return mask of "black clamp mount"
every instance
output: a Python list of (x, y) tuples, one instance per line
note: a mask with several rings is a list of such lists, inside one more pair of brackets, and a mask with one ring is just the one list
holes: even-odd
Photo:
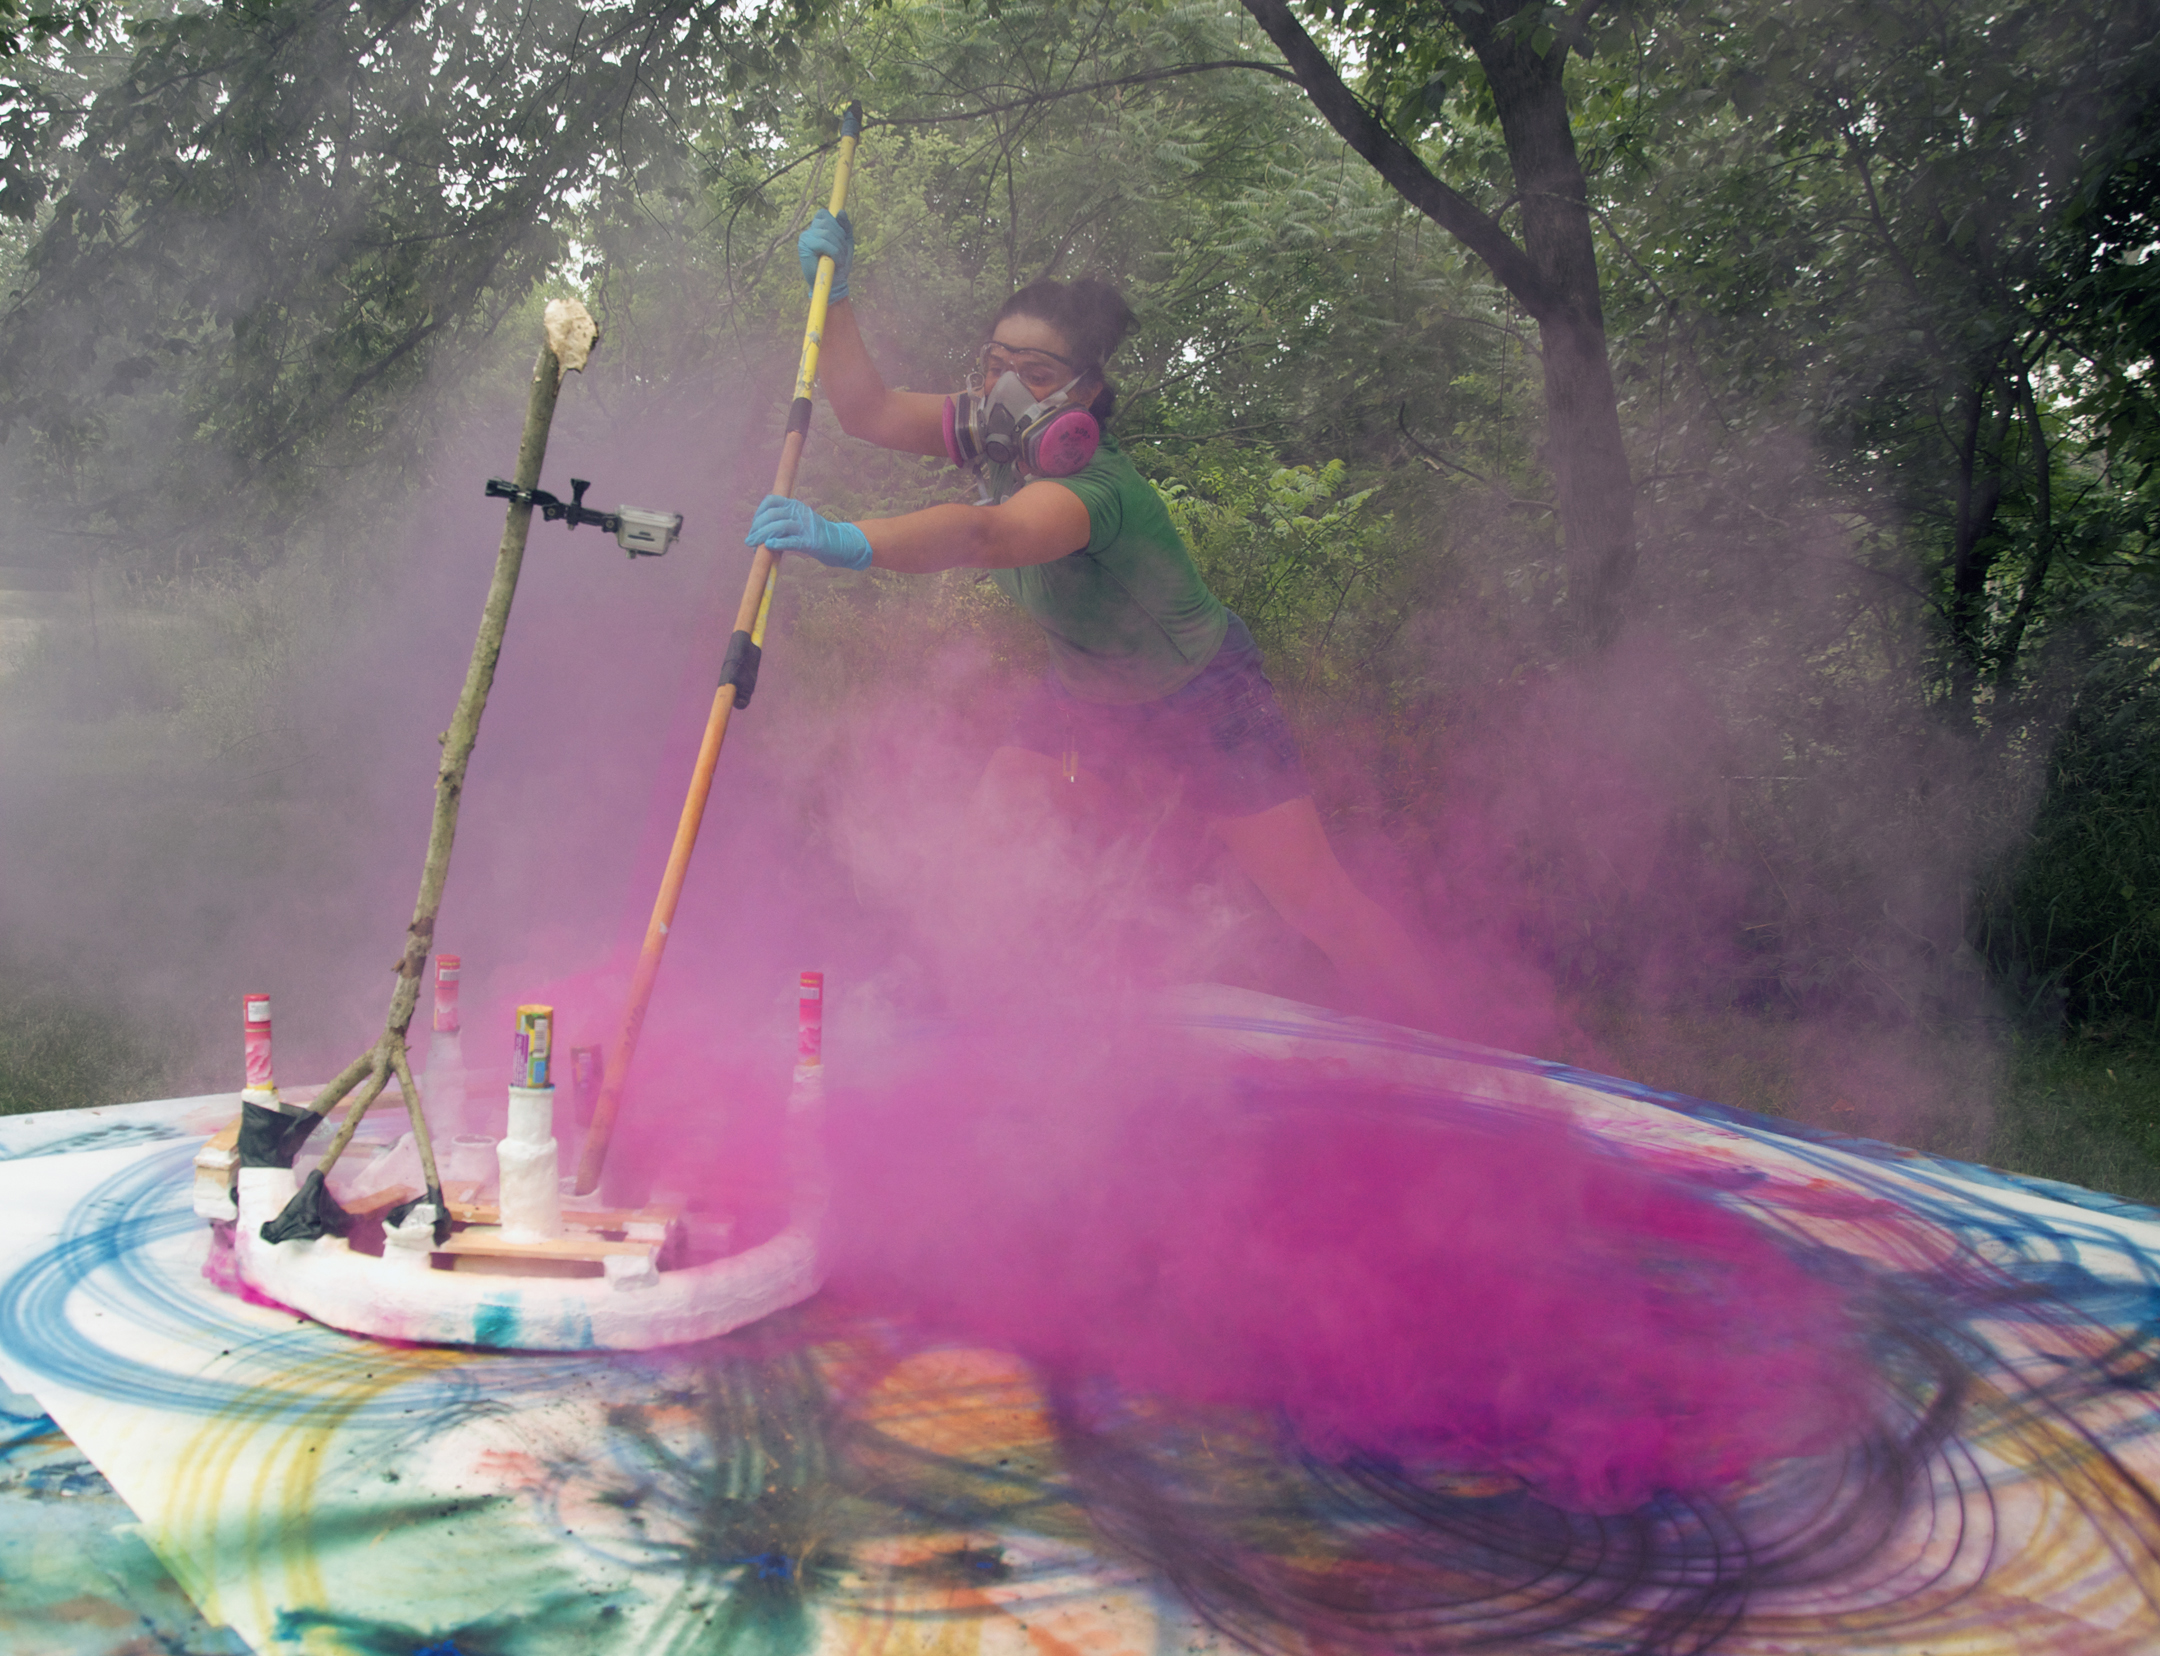
[(625, 506), (607, 514), (582, 504), (591, 481), (571, 478), (573, 497), (568, 503), (544, 489), (520, 490), (511, 480), (489, 479), (484, 489), (487, 498), (500, 498), (537, 508), (546, 521), (565, 521), (572, 529), (589, 523), (612, 535), (630, 557), (664, 555), (682, 530), (683, 514), (646, 511)]

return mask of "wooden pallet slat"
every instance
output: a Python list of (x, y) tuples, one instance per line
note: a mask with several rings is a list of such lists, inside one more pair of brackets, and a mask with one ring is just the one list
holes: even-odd
[[(680, 1210), (672, 1207), (648, 1207), (634, 1210), (605, 1209), (583, 1210), (567, 1208), (562, 1210), (562, 1221), (568, 1229), (589, 1232), (632, 1232), (633, 1228), (652, 1232), (648, 1239), (658, 1242), (680, 1221)], [(499, 1207), (492, 1202), (450, 1200), (451, 1216), (458, 1223), (472, 1225), (500, 1225)]]
[(439, 1255), (571, 1260), (601, 1262), (612, 1255), (652, 1256), (658, 1251), (659, 1243), (643, 1241), (612, 1241), (589, 1233), (569, 1234), (541, 1241), (516, 1241), (506, 1238), (498, 1227), (474, 1225), (455, 1232), (432, 1251)]
[[(603, 1265), (610, 1257), (643, 1257), (657, 1264), (679, 1231), (682, 1211), (674, 1205), (650, 1205), (633, 1209), (573, 1208), (563, 1211), (564, 1235), (541, 1241), (511, 1241), (502, 1232), (498, 1204), (479, 1200), (483, 1186), (478, 1181), (444, 1181), (443, 1198), (455, 1228), (444, 1242), (430, 1251), (438, 1258), (483, 1267), (492, 1259), (510, 1271), (520, 1262), (537, 1269), (551, 1263)], [(338, 1200), (347, 1213), (358, 1220), (385, 1216), (395, 1205), (420, 1198), (424, 1192), (406, 1185), (392, 1185)], [(229, 1164), (235, 1160), (239, 1122), (237, 1118), (205, 1144), (197, 1159), (199, 1172), (208, 1172), (221, 1161), (228, 1167), (215, 1169), (229, 1181)]]
[(370, 1217), (378, 1213), (383, 1213), (402, 1202), (418, 1198), (423, 1192), (411, 1187), (401, 1186), (390, 1186), (347, 1199), (340, 1198), (340, 1204), (349, 1215), (358, 1218)]

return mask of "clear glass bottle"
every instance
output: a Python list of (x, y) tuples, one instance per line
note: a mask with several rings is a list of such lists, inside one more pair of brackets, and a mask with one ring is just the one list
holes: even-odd
[(444, 1143), (471, 1125), (466, 1120), (466, 1076), (462, 1047), (459, 999), (461, 956), (440, 954), (436, 960), (432, 1032), (420, 1084), (430, 1120), (431, 1136)]

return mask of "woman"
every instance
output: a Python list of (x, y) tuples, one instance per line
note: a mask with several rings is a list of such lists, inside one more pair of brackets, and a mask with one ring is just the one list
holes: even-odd
[(1378, 1016), (1430, 1025), (1439, 1000), (1427, 968), (1403, 928), (1352, 884), (1328, 844), (1294, 743), (1247, 627), (1208, 590), (1159, 498), (1103, 429), (1116, 401), (1103, 367), (1134, 319), (1116, 289), (1096, 280), (1031, 282), (1002, 305), (984, 343), (978, 380), (959, 398), (889, 389), (869, 358), (846, 297), (853, 237), (846, 219), (820, 210), (798, 244), (806, 277), (826, 255), (836, 266), (821, 355), (823, 385), (845, 432), (888, 448), (971, 464), (982, 481), (979, 500), (855, 523), (829, 521), (796, 499), (766, 496), (746, 538), (836, 567), (927, 573), (958, 567), (983, 568), (1047, 633), (1053, 669), (1024, 699), (983, 780), (991, 797), (1047, 803), (1056, 786), (1109, 758), (1167, 768), (1278, 913), (1327, 954), (1359, 1007)]

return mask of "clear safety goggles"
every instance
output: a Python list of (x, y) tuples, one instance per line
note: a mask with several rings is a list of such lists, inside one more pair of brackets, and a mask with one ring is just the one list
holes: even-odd
[(1055, 353), (1036, 348), (1011, 346), (992, 340), (984, 346), (979, 359), (980, 385), (986, 390), (1007, 372), (1015, 374), (1036, 398), (1045, 397), (1075, 379), (1074, 364), (1068, 359)]

